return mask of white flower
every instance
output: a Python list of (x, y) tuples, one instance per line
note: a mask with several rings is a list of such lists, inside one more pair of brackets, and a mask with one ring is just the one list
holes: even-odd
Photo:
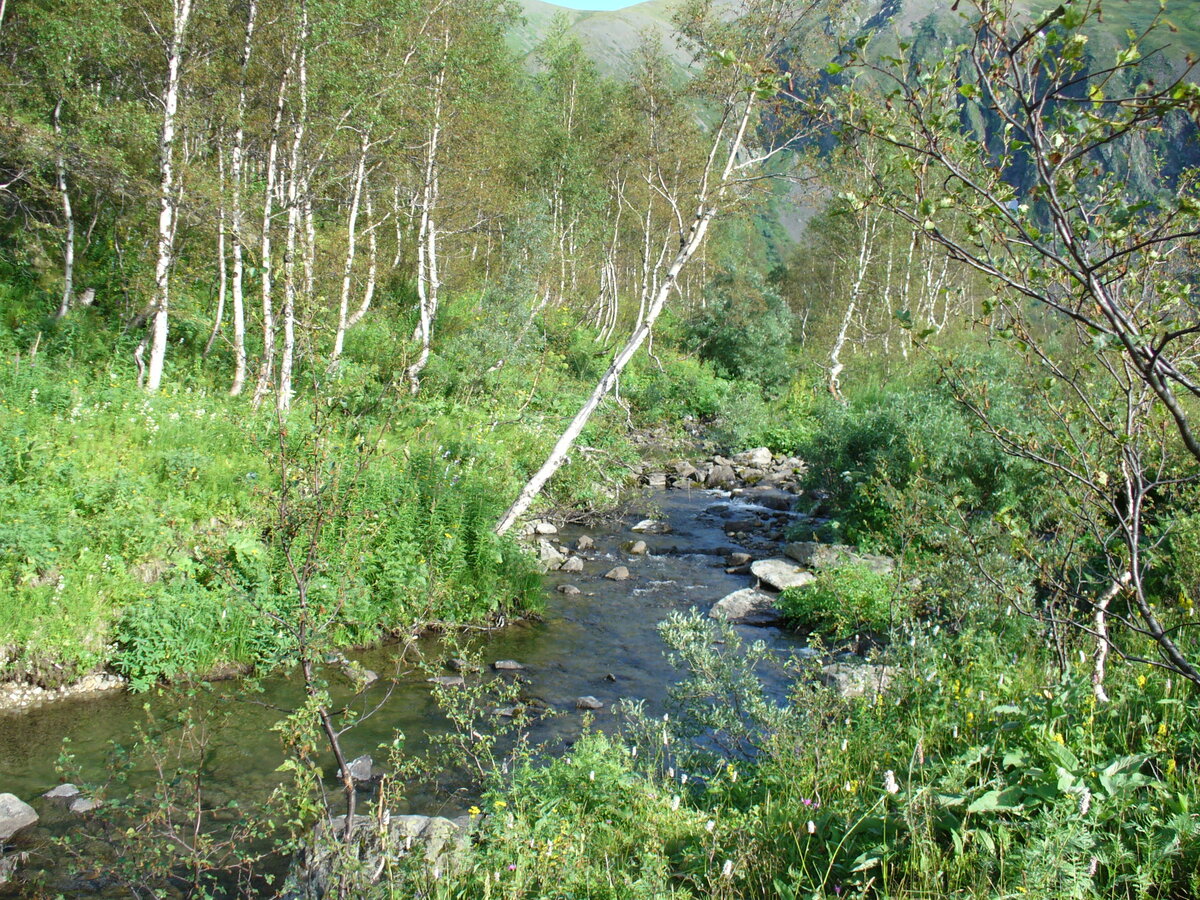
[(668, 770), (668, 777), (672, 779), (675, 777), (675, 771), (673, 767), (669, 767)]
[(595, 774), (594, 770), (589, 772), (589, 781), (595, 782)]
[(705, 829), (708, 833), (713, 833), (715, 826), (715, 821), (710, 819), (706, 822)]
[(688, 779), (688, 775), (685, 773), (681, 773), (681, 784), (686, 784)]
[(722, 876), (727, 879), (732, 878), (733, 864), (732, 860), (728, 859), (724, 863), (722, 869)]
[(1080, 816), (1086, 816), (1089, 810), (1092, 797), (1090, 790), (1085, 787), (1081, 793), (1079, 804), (1079, 812)]
[(670, 807), (672, 811), (678, 811), (680, 804), (680, 797), (677, 795), (672, 797)]
[(808, 834), (813, 835), (816, 831), (816, 825), (812, 820), (808, 820), (807, 824), (807, 828)]
[(893, 795), (899, 792), (900, 788), (895, 778), (893, 770), (886, 770), (884, 777), (884, 786), (887, 793)]

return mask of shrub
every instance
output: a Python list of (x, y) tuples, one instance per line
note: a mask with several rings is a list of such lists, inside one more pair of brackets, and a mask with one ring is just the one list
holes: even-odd
[(895, 580), (892, 576), (876, 573), (861, 564), (848, 563), (818, 573), (814, 582), (806, 586), (786, 589), (782, 595), (778, 606), (788, 618), (805, 627), (828, 633), (837, 638), (846, 638), (863, 629), (884, 634), (900, 621), (908, 618), (908, 611), (897, 597)]

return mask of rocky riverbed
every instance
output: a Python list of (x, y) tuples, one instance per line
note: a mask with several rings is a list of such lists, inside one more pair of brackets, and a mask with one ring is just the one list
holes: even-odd
[[(749, 639), (761, 639), (781, 654), (810, 655), (802, 636), (786, 628), (774, 606), (780, 588), (803, 583), (823, 566), (856, 554), (853, 548), (787, 541), (792, 526), (805, 521), (811, 502), (796, 489), (802, 462), (755, 452), (645, 470), (641, 475), (647, 487), (631, 517), (592, 530), (546, 520), (529, 523), (525, 536), (546, 571), (547, 606), (542, 620), (518, 623), (484, 637), (474, 648), (484, 664), (478, 672), (471, 661), (448, 654), (435, 638), (420, 644), (424, 657), (444, 660), (444, 673), (432, 678), (446, 688), (476, 678), (519, 679), (521, 707), (559, 711), (533, 721), (531, 739), (565, 745), (578, 733), (584, 714), (597, 716), (599, 727), (612, 727), (623, 700), (644, 700), (649, 711), (662, 710), (667, 688), (677, 676), (666, 660), (656, 626), (670, 613), (692, 607), (730, 620)], [(146, 720), (145, 697), (120, 692), (66, 699), (48, 706), (0, 716), (0, 790), (26, 803), (41, 820), (20, 822), (0, 840), (4, 853), (0, 877), (20, 881), (19, 871), (53, 870), (54, 879), (66, 878), (41, 849), (49, 838), (84, 826), (105, 810), (94, 806), (93, 789), (107, 782), (108, 741), (124, 741)], [(297, 686), (285, 678), (269, 679), (261, 695), (243, 699), (231, 681), (192, 712), (214, 724), (205, 768), (216, 800), (228, 797), (251, 806), (277, 784), (278, 744), (270, 729), (279, 712), (301, 702)], [(364, 757), (401, 729), (415, 752), (444, 722), (433, 700), (429, 675), (384, 649), (353, 655), (353, 663), (382, 676), (356, 699), (347, 681), (338, 697), (366, 708), (382, 700), (382, 711), (347, 734), (345, 749), (360, 765), (365, 783), (376, 777), (380, 768)], [(823, 678), (844, 694), (885, 689), (889, 672), (843, 652), (824, 660)], [(418, 815), (456, 822), (466, 810), (465, 798), (413, 793), (409, 808), (394, 810), (395, 817)], [(62, 781), (53, 764), (68, 737), (77, 767), (72, 797), (45, 796)], [(150, 698), (162, 715), (183, 701), (165, 694)], [(885, 558), (861, 557), (871, 565), (889, 566)], [(493, 715), (513, 715), (517, 709), (496, 708)], [(68, 879), (78, 897), (89, 892)]]

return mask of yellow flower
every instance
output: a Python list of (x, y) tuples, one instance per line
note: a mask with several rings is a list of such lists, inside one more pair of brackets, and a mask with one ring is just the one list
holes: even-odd
[(1144, 688), (1147, 683), (1147, 677), (1143, 674), (1138, 674), (1136, 681), (1138, 688)]
[(1065, 745), (1065, 741), (1063, 735), (1060, 733), (1056, 733), (1052, 735), (1053, 740), (1061, 745)]
[(494, 801), (494, 806), (498, 811), (507, 807), (506, 801), (498, 799), (499, 800)]
[(1168, 732), (1168, 728), (1165, 722), (1160, 722), (1157, 731), (1157, 736), (1161, 738), (1167, 736)]
[(469, 815), (474, 816), (481, 815), (482, 811), (478, 806), (472, 805), (468, 811)]
[(1177, 766), (1176, 760), (1172, 758), (1167, 761), (1166, 771), (1168, 775), (1172, 775), (1175, 773)]

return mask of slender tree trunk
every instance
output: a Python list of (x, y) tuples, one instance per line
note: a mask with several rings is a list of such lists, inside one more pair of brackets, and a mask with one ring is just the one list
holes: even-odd
[(364, 129), (361, 136), (360, 149), (356, 169), (347, 226), (347, 249), (344, 261), (337, 328), (333, 350), (331, 356), (331, 365), (336, 365), (343, 353), (345, 336), (348, 325), (349, 300), (352, 284), (352, 276), (357, 244), (357, 221), (360, 208), (365, 176), (367, 156), (370, 144), (370, 129)]
[[(75, 222), (70, 195), (68, 188), (65, 159), (61, 143), (61, 113), (63, 101), (60, 97), (55, 106), (53, 113), (53, 127), (56, 138), (56, 187), (59, 192), (64, 214), (65, 232), (64, 238), (63, 271), (64, 278), (62, 295), (55, 317), (59, 321), (68, 314), (74, 291), (75, 239)], [(0, 6), (0, 17), (2, 17), (2, 6)]]
[(830, 367), (828, 375), (828, 387), (832, 395), (840, 402), (844, 402), (840, 387), (840, 374), (845, 369), (840, 357), (847, 339), (848, 331), (861, 298), (862, 290), (873, 253), (872, 245), (874, 234), (871, 217), (868, 211), (864, 216), (855, 280), (841, 326), (830, 354)]
[(302, 0), (299, 42), (298, 83), (300, 99), (298, 117), (295, 124), (289, 163), (289, 176), (287, 192), (288, 210), (284, 261), (285, 299), (283, 314), (283, 330), (284, 338), (281, 357), (277, 410), (282, 413), (290, 409), (293, 392), (292, 386), (295, 351), (295, 334), (297, 299), (296, 258), (297, 246), (301, 224), (301, 198), (307, 194), (301, 162), (307, 115), (307, 50), (308, 28), (307, 3)]
[(347, 322), (347, 328), (352, 328), (364, 317), (369, 310), (376, 290), (378, 273), (378, 250), (377, 227), (378, 223), (374, 222), (374, 210), (372, 197), (368, 186), (364, 196), (365, 211), (368, 224), (367, 230), (368, 248), (368, 265), (367, 280), (360, 306), (350, 317)]
[(221, 198), (218, 203), (217, 255), (218, 267), (218, 300), (213, 326), (202, 355), (205, 359), (209, 355), (222, 326), (227, 296), (228, 282), (227, 271), (226, 220), (224, 200), (226, 181), (223, 151), (218, 147), (218, 164)]
[[(416, 396), (420, 388), (420, 376), (427, 364), (430, 356), (433, 324), (439, 301), (439, 278), (437, 256), (437, 242), (438, 230), (435, 215), (439, 192), (438, 155), (446, 73), (443, 54), (443, 66), (436, 76), (434, 107), (427, 150), (419, 234), (418, 285), (419, 313), (418, 336), (422, 346), (417, 359), (407, 370), (411, 393)], [(445, 32), (445, 44), (448, 51), (449, 34)]]
[(192, 8), (192, 0), (174, 0), (172, 36), (168, 54), (168, 74), (165, 94), (163, 99), (164, 113), (159, 139), (160, 184), (159, 189), (158, 251), (155, 272), (155, 296), (151, 351), (145, 388), (150, 392), (156, 392), (161, 385), (168, 337), (169, 291), (170, 276), (174, 261), (174, 244), (177, 207), (174, 166), (174, 149), (180, 85), (180, 77), (185, 35)]
[(272, 295), (272, 249), (271, 234), (276, 188), (278, 164), (278, 146), (287, 89), (295, 59), (294, 53), (281, 78), (269, 143), (268, 151), (262, 222), (261, 257), (263, 353), (252, 403), (254, 408), (258, 408), (270, 389), (273, 373), (275, 350), (275, 328)]
[[(717, 209), (712, 193), (719, 199), (726, 191), (754, 109), (754, 98), (750, 96), (745, 99), (736, 129), (732, 135), (723, 167), (718, 174), (714, 170), (725, 136), (725, 127), (717, 129), (700, 182), (696, 211), (687, 234), (681, 238), (678, 251), (661, 280), (643, 319), (617, 354), (589, 397), (560, 437), (545, 462), (526, 484), (494, 529), (499, 536), (505, 534), (526, 510), (548, 481), (567, 460), (569, 451), (603, 398), (616, 384), (623, 370), (652, 332), (655, 323), (676, 285), (680, 272), (701, 246)], [(737, 95), (727, 98), (726, 109), (731, 109)], [(710, 192), (710, 178), (716, 174), (718, 179)]]
[(257, 0), (249, 0), (241, 61), (241, 70), (234, 139), (231, 151), (230, 180), (232, 189), (231, 202), (232, 281), (231, 294), (233, 309), (234, 351), (235, 371), (229, 394), (236, 396), (243, 391), (247, 372), (247, 357), (245, 339), (244, 261), (243, 169), (244, 165), (244, 123), (247, 98), (247, 82), (257, 10)]

